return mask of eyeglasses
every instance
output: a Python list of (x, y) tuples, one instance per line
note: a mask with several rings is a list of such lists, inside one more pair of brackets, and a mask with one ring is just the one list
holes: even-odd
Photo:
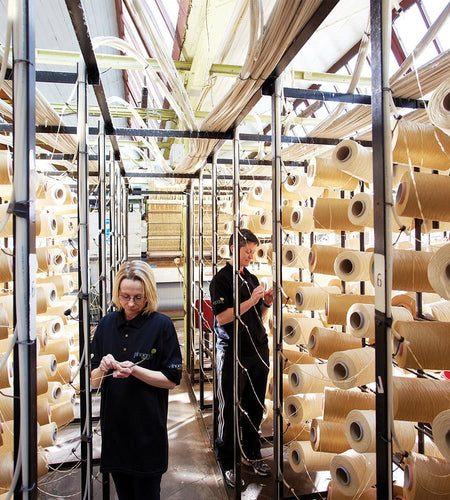
[(138, 296), (132, 297), (125, 295), (119, 294), (119, 300), (122, 302), (127, 303), (132, 301), (136, 304), (141, 304), (145, 299), (145, 297)]

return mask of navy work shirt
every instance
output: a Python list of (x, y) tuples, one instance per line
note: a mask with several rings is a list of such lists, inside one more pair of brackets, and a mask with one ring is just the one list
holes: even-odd
[[(120, 472), (144, 476), (164, 473), (167, 469), (168, 461), (167, 415), (168, 407), (168, 390), (149, 385), (133, 376), (123, 379), (117, 379), (108, 374), (103, 380), (101, 388), (101, 429), (102, 435), (101, 472)], [(91, 344), (91, 369), (97, 368), (105, 354), (112, 354), (117, 361), (130, 361), (144, 368), (160, 371), (170, 380), (179, 385), (182, 372), (182, 361), (180, 348), (175, 328), (169, 317), (158, 312), (153, 312), (150, 316), (141, 314), (129, 321), (125, 317), (123, 311), (116, 311), (107, 315), (100, 321)]]
[[(268, 340), (266, 332), (261, 317), (263, 300), (261, 299), (257, 304), (241, 315), (241, 319), (245, 325), (239, 323), (239, 332), (241, 340), (241, 354), (244, 356), (251, 356), (255, 354), (255, 347), (267, 344)], [(232, 265), (228, 262), (212, 279), (210, 285), (210, 293), (213, 311), (215, 316), (227, 309), (234, 306), (233, 289), (234, 278)], [(240, 274), (239, 285), (239, 303), (246, 301), (251, 297), (252, 292), (259, 284), (258, 278), (245, 268)], [(217, 337), (217, 348), (223, 350), (232, 346), (233, 330), (233, 321), (222, 326), (221, 327), (214, 318), (214, 327)]]

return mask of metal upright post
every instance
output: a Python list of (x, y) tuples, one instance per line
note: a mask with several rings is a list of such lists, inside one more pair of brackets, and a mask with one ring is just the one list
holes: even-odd
[(235, 483), (235, 498), (241, 499), (241, 457), (239, 437), (240, 437), (239, 426), (239, 393), (240, 395), (239, 380), (240, 367), (239, 365), (241, 346), (239, 331), (240, 304), (239, 301), (240, 270), (239, 234), (240, 210), (240, 167), (239, 160), (240, 156), (239, 145), (239, 134), (235, 128), (233, 142), (233, 272), (234, 280), (233, 284), (234, 302), (233, 341), (234, 357), (233, 372), (234, 394), (234, 409), (233, 413), (234, 429), (234, 461)]
[(92, 413), (90, 389), (90, 357), (89, 353), (90, 335), (90, 311), (89, 288), (90, 288), (88, 219), (89, 211), (88, 158), (87, 141), (87, 89), (86, 70), (84, 61), (80, 60), (78, 70), (78, 120), (77, 124), (78, 134), (78, 201), (79, 242), (78, 265), (79, 299), (79, 342), (80, 364), (80, 422), (81, 444), (81, 485), (82, 499), (93, 499), (92, 468)]
[(128, 260), (128, 225), (129, 203), (129, 194), (127, 186), (124, 178), (122, 178), (122, 185), (123, 201), (125, 209), (123, 217), (122, 246), (122, 251), (123, 259)]
[[(212, 253), (211, 257), (212, 267), (212, 277), (214, 277), (217, 272), (217, 232), (218, 228), (217, 217), (217, 152), (214, 152), (212, 160), (211, 178), (212, 186), (211, 190), (212, 192), (212, 197), (211, 204), (212, 208), (211, 212), (212, 218), (211, 222), (212, 232)], [(216, 335), (213, 331), (212, 344), (213, 393), (213, 442), (214, 444), (217, 436), (216, 399), (217, 390), (216, 363)]]
[(103, 317), (107, 312), (107, 273), (106, 238), (106, 153), (106, 140), (103, 121), (100, 125), (99, 144), (98, 168), (99, 184), (99, 205), (98, 216), (99, 238), (99, 298), (101, 314)]
[(283, 498), (283, 429), (282, 410), (283, 394), (282, 323), (282, 298), (281, 294), (282, 284), (282, 263), (281, 258), (282, 236), (281, 223), (282, 217), (281, 194), (281, 83), (278, 77), (274, 82), (274, 87), (272, 97), (272, 209), (273, 216), (272, 257), (272, 273), (274, 294), (273, 309), (273, 417), (274, 438), (273, 442), (274, 456), (274, 463), (276, 471), (276, 499)]
[(391, 307), (392, 277), (392, 238), (391, 211), (393, 204), (391, 179), (392, 171), (391, 136), (389, 107), (390, 101), (389, 76), (388, 68), (390, 49), (391, 19), (391, 2), (387, 0), (371, 0), (371, 7), (372, 97), (372, 127), (374, 195), (374, 212), (378, 213), (374, 221), (375, 242), (374, 253), (375, 301), (376, 384), (376, 425), (377, 499), (389, 500), (392, 498), (392, 436), (391, 432), (392, 412)]
[(186, 245), (185, 253), (186, 263), (186, 299), (186, 329), (187, 333), (186, 346), (186, 358), (191, 385), (194, 386), (195, 378), (195, 348), (194, 325), (194, 320), (192, 312), (194, 304), (193, 303), (195, 280), (194, 274), (195, 262), (195, 257), (193, 249), (192, 240), (194, 193), (193, 183), (191, 181), (186, 197), (187, 206), (186, 209), (186, 237), (185, 241)]
[(198, 232), (199, 238), (198, 261), (198, 273), (199, 277), (198, 298), (198, 313), (199, 345), (199, 381), (200, 403), (200, 409), (204, 410), (205, 406), (204, 389), (204, 339), (203, 316), (203, 300), (204, 258), (204, 248), (203, 233), (204, 229), (203, 224), (203, 183), (204, 167), (202, 167), (200, 171), (199, 180), (198, 203)]
[(35, 2), (28, 0), (16, 1), (13, 24), (13, 99), (14, 193), (15, 200), (12, 204), (14, 219), (14, 323), (17, 340), (14, 351), (14, 460), (17, 467), (21, 463), (20, 473), (14, 493), (14, 498), (37, 499), (37, 435), (36, 328), (36, 272), (37, 266), (35, 244), (35, 231), (36, 211), (32, 185), (35, 169), (35, 36), (34, 28), (35, 12)]
[(109, 205), (110, 213), (110, 280), (111, 284), (113, 283), (116, 271), (117, 260), (116, 257), (116, 251), (117, 241), (116, 237), (117, 233), (116, 210), (116, 202), (117, 198), (116, 185), (116, 165), (114, 160), (112, 160), (110, 166), (110, 171), (109, 175), (110, 183), (110, 207)]

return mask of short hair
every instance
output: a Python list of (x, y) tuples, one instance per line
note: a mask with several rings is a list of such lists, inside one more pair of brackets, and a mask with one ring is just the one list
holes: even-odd
[[(244, 229), (239, 229), (238, 234), (238, 247), (239, 249), (243, 247), (248, 243), (255, 243), (256, 245), (260, 245), (259, 240), (255, 234), (248, 229), (242, 228)], [(233, 246), (234, 235), (233, 234), (230, 236), (229, 243), (229, 247)]]
[(116, 275), (113, 290), (113, 301), (119, 311), (123, 310), (123, 307), (120, 302), (119, 297), (119, 292), (121, 283), (124, 279), (128, 279), (143, 282), (146, 304), (143, 310), (143, 314), (148, 315), (157, 310), (158, 304), (158, 300), (155, 277), (151, 267), (146, 262), (137, 260), (135, 261), (125, 261), (120, 267)]

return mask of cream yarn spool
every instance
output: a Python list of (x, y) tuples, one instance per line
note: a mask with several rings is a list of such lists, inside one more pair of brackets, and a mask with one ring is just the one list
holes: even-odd
[(358, 186), (359, 180), (343, 171), (343, 170), (334, 165), (331, 159), (322, 157), (315, 157), (310, 160), (307, 169), (307, 184), (310, 186), (314, 186), (328, 188), (338, 188), (341, 190), (355, 191)]
[(5, 362), (4, 357), (5, 355), (2, 353), (0, 353), (0, 363), (4, 363), (0, 371), (0, 389), (10, 387), (12, 387), (13, 379), (13, 361), (12, 356), (8, 356)]
[[(362, 192), (354, 195), (351, 199), (348, 208), (348, 217), (351, 223), (357, 225), (361, 225), (372, 228), (374, 227), (373, 206), (373, 195), (368, 193)], [(413, 228), (413, 219), (406, 217), (398, 217), (399, 223), (395, 217), (392, 217), (392, 232), (398, 232), (403, 227), (409, 230)]]
[(427, 109), (430, 120), (432, 124), (438, 127), (448, 135), (450, 135), (450, 79), (447, 79), (439, 85), (433, 92), (430, 98)]
[(288, 267), (307, 268), (308, 264), (309, 248), (298, 245), (282, 245), (282, 265), (288, 266)]
[(0, 233), (0, 237), (6, 238), (11, 237), (12, 237), (13, 233), (13, 219), (12, 215), (7, 212), (9, 205), (9, 203), (2, 203), (4, 204), (0, 204), (0, 222), (3, 222), (7, 217), (8, 219), (5, 226), (1, 232)]
[(359, 494), (366, 490), (369, 486), (373, 486), (376, 481), (376, 453), (360, 454), (351, 449), (334, 456), (330, 463), (330, 472), (335, 485), (342, 493), (354, 498), (358, 498)]
[(10, 185), (12, 181), (12, 164), (11, 153), (7, 150), (0, 150), (0, 185)]
[[(301, 350), (296, 346), (283, 343), (282, 350), (282, 356), (284, 360), (283, 364), (284, 368), (288, 368), (295, 364), (298, 364), (302, 365), (307, 364), (315, 364), (317, 360), (306, 352)], [(272, 354), (272, 348), (269, 342), (269, 349)]]
[(344, 424), (335, 422), (331, 422), (316, 418), (312, 420), (311, 425), (310, 437), (311, 445), (314, 451), (333, 453), (341, 453), (351, 448), (345, 434)]
[(12, 281), (13, 277), (12, 272), (13, 272), (12, 265), (13, 265), (12, 256), (7, 253), (0, 251), (0, 282), (3, 283), (7, 282)]
[[(429, 264), (431, 259), (434, 254), (430, 252), (407, 250), (397, 250), (392, 251), (392, 265), (393, 269), (392, 284), (393, 290), (411, 291), (420, 292), (435, 292), (429, 281), (427, 273)], [(370, 265), (371, 279), (372, 284), (374, 284), (374, 265), (372, 256), (372, 261)]]
[(256, 182), (253, 186), (249, 191), (248, 201), (248, 205), (255, 207), (258, 207), (266, 209), (271, 209), (272, 205), (272, 194), (271, 187), (270, 183)]
[(53, 214), (44, 212), (38, 212), (36, 218), (36, 237), (53, 237), (57, 235), (57, 222), (55, 217)]
[(303, 441), (293, 441), (288, 448), (288, 458), (289, 464), (293, 471), (297, 473), (306, 473), (318, 471), (325, 471), (329, 470), (331, 459), (336, 455), (333, 453), (317, 452), (312, 449), (309, 442)]
[(394, 162), (400, 163), (437, 170), (448, 170), (450, 167), (450, 160), (448, 154), (450, 150), (450, 137), (444, 132), (438, 128), (428, 123), (415, 122), (402, 118), (395, 124), (392, 136), (392, 145), (393, 149), (392, 156)]
[(314, 244), (311, 247), (308, 258), (309, 270), (312, 273), (317, 273), (321, 274), (334, 275), (334, 261), (339, 254), (347, 250), (347, 249), (334, 246)]
[(322, 321), (317, 318), (311, 318), (296, 314), (290, 314), (288, 313), (283, 315), (283, 341), (290, 345), (307, 344), (311, 330), (315, 327), (322, 327), (323, 325)]
[(39, 395), (40, 398), (44, 398), (48, 400), (50, 403), (54, 403), (58, 401), (60, 399), (62, 392), (62, 387), (61, 383), (57, 382), (48, 382), (48, 388), (47, 392), (44, 393)]
[(413, 422), (426, 422), (431, 423), (440, 412), (446, 410), (450, 407), (450, 395), (448, 389), (448, 381), (411, 377), (401, 377), (395, 376), (393, 379), (393, 415), (395, 420), (405, 420)]
[(63, 401), (63, 402), (51, 405), (51, 421), (56, 423), (59, 428), (63, 426), (68, 424), (73, 421), (75, 416), (74, 413), (74, 405), (69, 401)]
[(361, 341), (346, 333), (337, 332), (336, 330), (318, 327), (314, 327), (311, 332), (308, 341), (308, 350), (311, 355), (323, 359), (328, 359), (331, 354), (337, 351), (340, 351), (352, 349), (356, 349), (361, 347)]
[(450, 178), (446, 175), (439, 175), (420, 172), (408, 171), (403, 175), (400, 183), (397, 189), (395, 204), (397, 214), (401, 216), (441, 221), (446, 222), (450, 222), (450, 209), (448, 205), (448, 194), (450, 187)]
[(230, 258), (230, 254), (229, 247), (228, 245), (220, 245), (218, 249), (218, 256), (222, 259), (228, 259)]
[(435, 253), (432, 254), (428, 265), (427, 274), (429, 282), (434, 291), (440, 295), (444, 299), (450, 299), (450, 244), (446, 244)]
[(38, 315), (37, 320), (36, 318), (36, 323), (39, 328), (44, 328), (49, 338), (56, 338), (62, 335), (63, 329), (63, 323), (62, 319), (58, 316), (44, 315)]
[[(355, 303), (348, 309), (347, 316), (347, 323), (348, 332), (353, 336), (359, 338), (371, 338), (375, 336), (375, 304), (369, 304)], [(393, 306), (391, 310), (393, 322), (402, 320), (407, 321), (414, 319), (410, 311), (404, 307), (398, 306)]]
[(57, 369), (57, 365), (56, 356), (52, 354), (47, 354), (49, 355), (39, 355), (37, 358), (37, 365), (43, 368), (49, 380), (56, 374)]
[(328, 359), (327, 368), (328, 376), (336, 387), (343, 389), (347, 389), (373, 382), (375, 378), (375, 350), (370, 347), (363, 347), (358, 349), (354, 349), (347, 351), (338, 351), (330, 355)]
[(295, 303), (298, 310), (324, 310), (325, 308), (328, 297), (332, 294), (340, 294), (340, 289), (335, 286), (326, 286), (324, 287), (304, 287), (297, 290), (295, 297)]
[(355, 293), (347, 294), (330, 294), (327, 301), (325, 310), (327, 325), (345, 325), (347, 321), (347, 313), (351, 306), (356, 303), (374, 303), (374, 296), (368, 295), (359, 295)]
[(272, 225), (271, 218), (268, 212), (264, 211), (264, 214), (253, 214), (242, 216), (241, 227), (248, 229), (258, 236), (271, 234), (272, 230)]
[(404, 472), (404, 487), (403, 489), (405, 500), (428, 500), (436, 498), (444, 500), (450, 500), (450, 462), (446, 460), (419, 454), (412, 452), (404, 460), (405, 465)]
[(354, 195), (351, 199), (348, 208), (348, 218), (352, 224), (365, 226), (366, 227), (373, 227), (374, 223), (373, 216), (373, 195), (368, 193), (362, 192)]
[[(332, 480), (328, 483), (327, 492), (327, 500), (349, 500), (353, 497), (349, 497), (341, 492), (336, 486)], [(377, 500), (377, 492), (376, 488), (369, 487), (368, 489), (364, 491), (360, 496), (358, 493), (358, 500)], [(393, 500), (402, 500), (402, 497), (395, 496)], [(394, 487), (395, 490), (395, 484)]]
[(298, 424), (319, 416), (320, 416), (322, 412), (323, 394), (319, 393), (310, 393), (308, 394), (301, 394), (289, 395), (285, 400), (283, 406), (283, 413), (285, 418), (290, 422), (294, 424)]
[(324, 399), (323, 416), (324, 420), (339, 422), (345, 422), (348, 413), (354, 409), (375, 409), (375, 394), (368, 392), (364, 392), (359, 389), (350, 389), (346, 390), (333, 388), (326, 388), (324, 392)]
[(439, 302), (435, 302), (427, 304), (423, 307), (423, 312), (429, 314), (434, 319), (438, 321), (450, 321), (450, 301), (446, 300), (443, 300)]
[(40, 426), (40, 434), (39, 439), (38, 446), (45, 448), (46, 447), (54, 446), (56, 443), (58, 435), (58, 429), (57, 424), (53, 422), (48, 424)]
[(372, 252), (359, 252), (351, 250), (353, 251), (346, 251), (339, 254), (336, 258), (334, 264), (334, 270), (337, 277), (344, 281), (368, 281), (370, 278), (370, 271), (369, 269), (371, 260)]
[(284, 230), (288, 231), (303, 232), (308, 233), (314, 230), (313, 210), (311, 207), (298, 206), (294, 207), (282, 207), (282, 226)]
[[(360, 453), (376, 452), (376, 410), (360, 410), (356, 409), (349, 412), (344, 425), (345, 429), (345, 434), (352, 449)], [(409, 452), (413, 450), (415, 443), (416, 435), (414, 423), (403, 421), (394, 421), (394, 427), (395, 439), (392, 439), (394, 453), (405, 451)]]
[(392, 328), (398, 335), (394, 337), (394, 353), (399, 366), (403, 368), (431, 370), (444, 370), (449, 368), (450, 350), (450, 339), (448, 334), (450, 327), (450, 322), (426, 321), (395, 321)]
[(318, 198), (314, 207), (313, 213), (314, 225), (315, 230), (319, 232), (323, 230), (328, 231), (339, 231), (360, 232), (364, 231), (364, 226), (352, 224), (348, 217), (348, 208), (350, 203), (349, 199)]
[(446, 459), (450, 461), (450, 408), (439, 413), (433, 420), (432, 425), (433, 439), (439, 450)]
[(323, 187), (313, 187), (308, 185), (306, 172), (297, 172), (295, 173), (290, 173), (282, 184), (282, 197), (286, 199), (291, 199), (304, 202), (310, 198), (315, 199), (322, 195), (324, 190)]
[(371, 183), (373, 182), (372, 159), (372, 150), (363, 146), (352, 140), (348, 139), (340, 142), (334, 149), (332, 155), (332, 164), (343, 170), (345, 172), (352, 176), (365, 182)]
[(301, 365), (297, 364), (291, 366), (288, 372), (289, 384), (293, 394), (310, 393), (317, 393), (322, 392), (325, 387), (333, 386), (327, 374), (326, 364), (309, 364)]
[(271, 263), (272, 259), (272, 244), (271, 243), (267, 244), (259, 245), (256, 250), (254, 257), (255, 262), (266, 263)]

